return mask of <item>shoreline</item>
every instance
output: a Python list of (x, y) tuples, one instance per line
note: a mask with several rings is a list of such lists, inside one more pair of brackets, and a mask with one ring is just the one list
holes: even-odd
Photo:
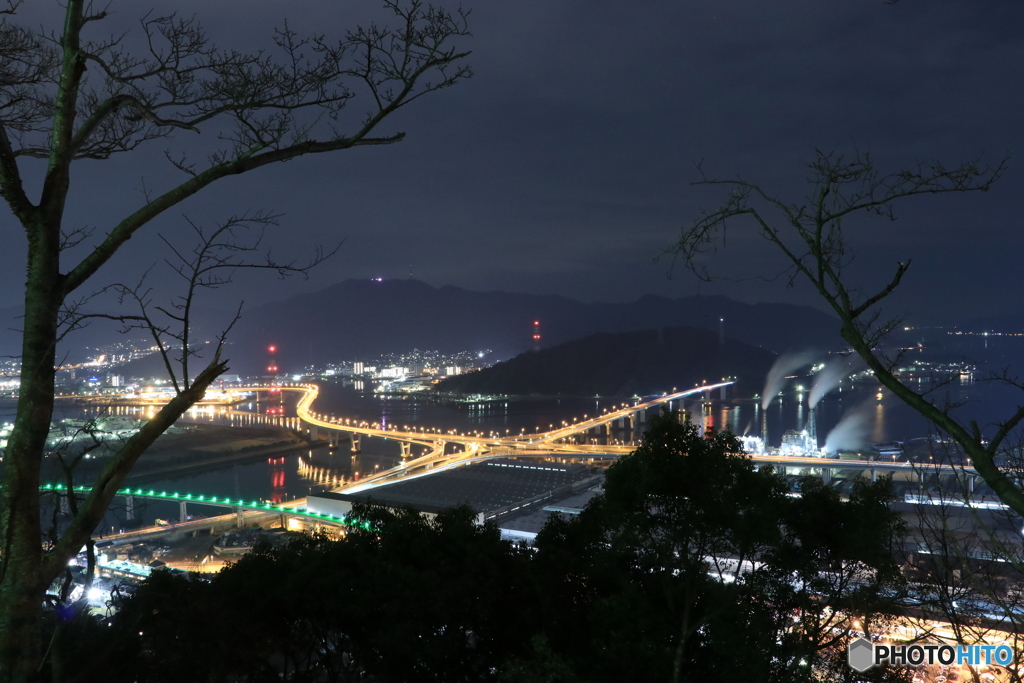
[(185, 474), (196, 474), (230, 465), (259, 460), (268, 457), (279, 455), (289, 455), (296, 452), (327, 447), (330, 445), (327, 441), (304, 443), (294, 443), (255, 449), (254, 450), (229, 454), (220, 453), (212, 454), (207, 458), (200, 458), (181, 464), (157, 466), (146, 471), (134, 472), (125, 479), (125, 484), (142, 484), (148, 480), (157, 479)]

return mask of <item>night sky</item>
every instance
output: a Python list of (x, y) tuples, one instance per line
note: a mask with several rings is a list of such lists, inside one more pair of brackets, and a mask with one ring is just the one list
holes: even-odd
[[(693, 187), (698, 160), (711, 175), (756, 180), (782, 198), (796, 202), (805, 192), (803, 165), (816, 149), (869, 150), (884, 169), (935, 158), (952, 162), (980, 157), (993, 162), (1022, 149), (1024, 4), (1002, 0), (929, 0), (769, 3), (751, 0), (612, 2), (601, 0), (488, 2), (471, 6), (473, 79), (413, 103), (376, 133), (407, 132), (405, 142), (297, 160), (216, 184), (158, 222), (149, 233), (180, 234), (183, 214), (206, 223), (260, 207), (284, 214), (280, 231), (269, 238), (278, 253), (302, 256), (307, 245), (344, 242), (339, 254), (305, 280), (250, 279), (229, 295), (252, 302), (284, 298), (353, 277), (418, 278), (436, 286), (560, 294), (588, 301), (627, 301), (648, 293), (670, 296), (720, 292), (747, 301), (815, 302), (805, 287), (748, 279), (779, 270), (781, 263), (754, 235), (738, 230), (717, 259), (739, 282), (702, 284), (683, 270), (667, 278), (668, 263), (652, 261), (702, 209), (713, 208), (721, 190)], [(859, 277), (868, 278), (911, 256), (916, 262), (894, 307), (939, 319), (1018, 310), (1024, 179), (1016, 158), (1004, 178), (988, 194), (920, 199), (901, 206), (898, 221), (850, 225)], [(250, 49), (266, 46), (274, 24), (340, 36), (345, 27), (372, 15), (373, 1), (175, 1), (180, 14), (198, 14), (217, 43)], [(139, 205), (141, 181), (158, 190), (180, 177), (161, 156), (174, 142), (159, 141), (129, 156), (78, 165), (66, 226), (105, 226)], [(0, 255), (1, 306), (17, 304), (23, 279), (23, 236), (7, 212), (0, 219), (8, 235)], [(161, 256), (151, 234), (137, 238), (95, 282), (131, 279)], [(113, 20), (96, 26), (100, 34), (131, 25), (137, 3), (115, 2)], [(61, 11), (54, 0), (36, 0), (20, 13), (32, 22), (51, 21)], [(365, 107), (356, 99), (350, 113), (358, 120)], [(197, 146), (195, 133), (182, 132), (178, 138)], [(197, 139), (214, 144), (215, 131)]]

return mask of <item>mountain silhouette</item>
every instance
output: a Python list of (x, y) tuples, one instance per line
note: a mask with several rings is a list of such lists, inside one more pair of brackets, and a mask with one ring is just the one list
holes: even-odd
[[(718, 333), (722, 318), (727, 337), (775, 352), (811, 347), (826, 348), (840, 345), (838, 320), (814, 308), (785, 304), (746, 304), (720, 296), (693, 296), (674, 299), (651, 295), (626, 303), (586, 303), (560, 296), (469, 290), (453, 286), (435, 287), (414, 279), (378, 280), (350, 279), (315, 292), (247, 308), (231, 333), (225, 355), (234, 374), (258, 374), (267, 364), (269, 344), (278, 347), (277, 360), (282, 372), (300, 372), (306, 364), (373, 359), (383, 353), (397, 353), (419, 348), (445, 352), (493, 350), (490, 359), (509, 358), (533, 348), (533, 322), (540, 321), (542, 349), (593, 334), (680, 327), (703, 328)], [(121, 341), (116, 324), (96, 324), (70, 335), (64, 344), (68, 360), (82, 360), (87, 349)], [(20, 354), (20, 309), (1, 310), (0, 349), (4, 355)], [(203, 310), (195, 325), (198, 338), (212, 338), (232, 316), (230, 312)], [(160, 363), (138, 364), (159, 371)]]
[(529, 351), (480, 371), (448, 378), (437, 386), (437, 391), (444, 393), (530, 395), (617, 396), (647, 395), (719, 382), (726, 378), (736, 377), (736, 390), (742, 395), (751, 395), (759, 390), (775, 357), (775, 353), (727, 338), (722, 344), (717, 333), (709, 330), (689, 328), (666, 328), (655, 330), (596, 334), (538, 351)]
[(297, 371), (307, 364), (351, 360), (370, 360), (383, 353), (396, 353), (418, 348), (445, 352), (493, 350), (492, 358), (509, 358), (532, 348), (533, 321), (539, 321), (544, 348), (599, 332), (621, 332), (683, 326), (718, 331), (722, 317), (727, 337), (775, 352), (812, 346), (822, 348), (840, 344), (837, 320), (810, 307), (782, 304), (746, 304), (719, 296), (694, 296), (675, 299), (649, 295), (628, 303), (585, 303), (562, 296), (473, 291), (451, 286), (436, 288), (416, 279), (399, 280), (347, 280), (320, 291), (249, 309), (235, 328), (228, 354), (234, 369), (243, 374), (257, 371), (266, 361), (268, 345), (276, 345), (278, 365), (288, 372)]

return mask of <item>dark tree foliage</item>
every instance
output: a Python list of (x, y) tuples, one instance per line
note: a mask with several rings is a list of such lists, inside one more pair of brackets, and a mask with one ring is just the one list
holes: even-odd
[(846, 503), (833, 490), (807, 479), (802, 498), (789, 497), (785, 480), (769, 468), (756, 469), (730, 434), (701, 434), (696, 425), (665, 415), (653, 422), (640, 448), (610, 468), (604, 496), (596, 497), (576, 519), (552, 521), (538, 538), (538, 570), (542, 577), (548, 623), (560, 624), (547, 632), (556, 652), (562, 653), (584, 680), (720, 680), (797, 681), (820, 677), (842, 679), (852, 672), (837, 663), (855, 624), (870, 624), (897, 611), (904, 581), (894, 560), (901, 532), (899, 518), (888, 510), (889, 483), (860, 484)]
[(341, 543), (316, 537), (300, 540), (283, 549), (259, 548), (206, 584), (163, 577), (147, 583), (123, 608), (117, 618), (117, 631), (129, 638), (141, 631), (137, 675), (146, 681), (220, 680), (437, 681), (488, 681), (504, 659), (525, 649), (530, 635), (527, 606), (535, 602), (529, 588), (528, 556), (502, 540), (494, 524), (476, 526), (471, 509), (455, 507), (430, 522), (415, 512), (364, 508), (358, 513), (369, 527), (355, 526)]
[[(888, 509), (889, 481), (859, 484), (846, 502), (832, 489), (807, 479), (800, 497), (791, 497), (784, 479), (768, 468), (755, 469), (729, 434), (701, 434), (696, 426), (667, 414), (653, 422), (640, 448), (609, 469), (605, 491), (574, 518), (552, 517), (531, 551), (501, 540), (495, 524), (475, 525), (472, 510), (457, 507), (429, 520), (414, 512), (362, 507), (344, 541), (304, 538), (283, 549), (260, 548), (206, 583), (158, 574), (121, 606), (104, 652), (137, 652), (117, 660), (127, 680), (166, 681), (483, 681), (572, 683), (578, 681), (863, 681), (845, 663), (845, 647), (853, 632), (872, 629), (897, 613), (905, 582), (894, 559), (900, 549), (902, 524)], [(874, 669), (865, 680), (898, 679), (904, 671)]]

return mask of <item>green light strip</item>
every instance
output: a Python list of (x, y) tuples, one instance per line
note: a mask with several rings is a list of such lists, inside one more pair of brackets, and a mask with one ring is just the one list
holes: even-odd
[[(313, 512), (303, 508), (288, 508), (267, 502), (236, 500), (214, 496), (197, 495), (186, 493), (149, 490), (125, 488), (117, 491), (115, 495), (122, 496), (139, 496), (161, 500), (193, 501), (199, 503), (215, 504), (219, 506), (230, 506), (259, 511), (264, 510), (282, 512), (286, 514), (343, 524), (352, 525), (345, 517)], [(68, 490), (65, 484), (46, 484), (39, 487), (43, 491), (61, 492)], [(72, 490), (77, 493), (88, 493), (92, 491), (92, 487), (82, 486), (74, 486)], [(368, 524), (364, 523), (362, 527), (369, 529)]]

